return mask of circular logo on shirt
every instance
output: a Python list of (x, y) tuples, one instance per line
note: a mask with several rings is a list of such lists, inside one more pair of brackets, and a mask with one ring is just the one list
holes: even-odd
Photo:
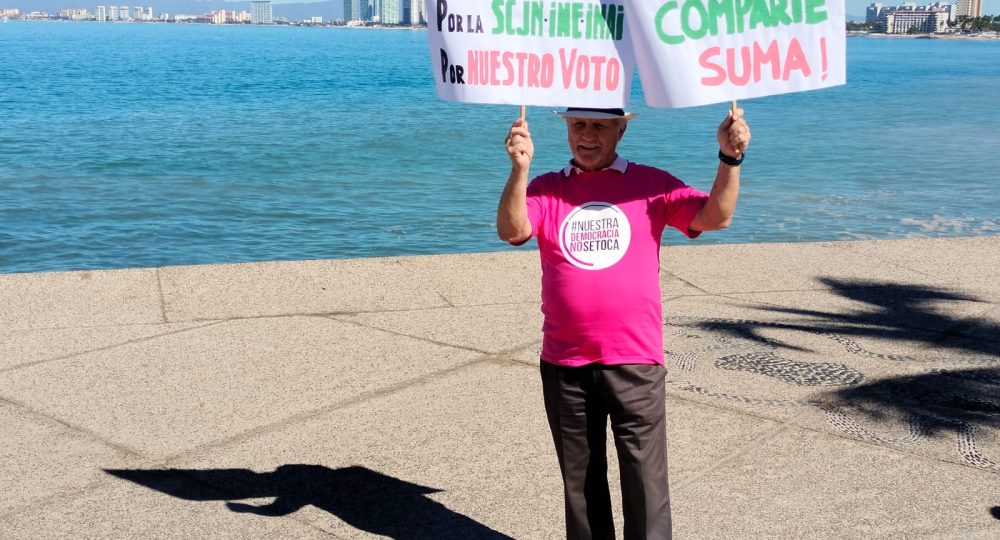
[(630, 224), (624, 213), (615, 205), (604, 202), (589, 202), (574, 208), (561, 223), (559, 234), (559, 245), (566, 259), (576, 267), (587, 270), (600, 270), (612, 266), (622, 259), (629, 245), (631, 233)]

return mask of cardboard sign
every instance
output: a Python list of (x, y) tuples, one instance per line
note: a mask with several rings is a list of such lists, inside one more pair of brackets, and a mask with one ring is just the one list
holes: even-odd
[(544, 106), (625, 107), (628, 102), (635, 62), (632, 50), (632, 40), (627, 27), (625, 0), (552, 1), (548, 0), (425, 0), (428, 14), (428, 35), (432, 69), (438, 97), (464, 102)]
[(626, 11), (627, 24), (631, 29), (646, 104), (655, 107), (684, 107), (841, 85), (846, 83), (846, 36), (843, 0), (631, 0)]

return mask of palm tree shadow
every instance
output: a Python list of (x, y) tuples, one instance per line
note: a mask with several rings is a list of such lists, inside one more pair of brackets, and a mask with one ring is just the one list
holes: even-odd
[[(957, 318), (939, 308), (949, 303), (962, 302), (970, 303), (981, 302), (985, 311), (990, 303), (971, 295), (938, 287), (865, 280), (847, 280), (826, 277), (817, 279), (836, 294), (859, 304), (859, 308), (842, 312), (826, 311), (804, 308), (771, 307), (763, 306), (758, 309), (781, 315), (792, 315), (810, 318), (809, 322), (715, 321), (700, 324), (708, 329), (724, 332), (734, 337), (767, 342), (760, 330), (777, 329), (860, 337), (870, 337), (890, 341), (919, 342), (953, 352), (969, 352), (994, 356), (1000, 365), (1000, 325), (985, 318)], [(962, 333), (971, 328), (978, 330), (972, 338)]]
[(890, 416), (917, 419), (925, 432), (932, 436), (944, 431), (984, 428), (1000, 428), (1000, 368), (975, 368), (973, 369), (935, 370), (925, 373), (888, 378), (830, 392), (826, 397), (832, 399), (833, 404), (859, 413), (873, 420), (882, 420)]
[[(764, 307), (760, 309), (781, 315), (792, 315), (809, 318), (801, 322), (714, 320), (697, 324), (702, 328), (791, 350), (802, 349), (765, 337), (764, 330), (778, 330), (832, 336), (850, 353), (863, 355), (869, 360), (880, 360), (888, 364), (903, 362), (912, 365), (926, 362), (954, 364), (954, 368), (938, 369), (877, 380), (828, 392), (822, 401), (837, 408), (853, 410), (873, 420), (892, 418), (916, 419), (927, 434), (958, 430), (973, 433), (976, 428), (1000, 428), (1000, 324), (983, 317), (957, 318), (944, 308), (949, 303), (983, 303), (983, 312), (990, 308), (989, 302), (958, 291), (935, 287), (866, 280), (841, 280), (833, 278), (818, 278), (837, 295), (854, 301), (859, 308), (838, 312), (804, 308)], [(851, 341), (850, 337), (867, 337), (886, 342), (922, 343), (926, 347), (935, 349), (940, 358), (868, 353)]]
[[(292, 464), (279, 466), (274, 472), (259, 473), (245, 469), (218, 469), (104, 470), (109, 474), (178, 498), (194, 501), (225, 500), (230, 511), (275, 517), (288, 515), (308, 505), (324, 510), (360, 530), (400, 540), (413, 540), (429, 538), (505, 539), (509, 537), (450, 509), (426, 496), (439, 490), (411, 483), (359, 466), (332, 469), (318, 465)], [(231, 501), (243, 499), (272, 497), (274, 501), (268, 504), (257, 506)]]

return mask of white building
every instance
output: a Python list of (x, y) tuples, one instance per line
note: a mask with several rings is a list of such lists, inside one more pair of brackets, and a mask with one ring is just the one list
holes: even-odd
[(866, 10), (866, 23), (876, 23), (885, 33), (894, 34), (904, 34), (914, 30), (920, 33), (929, 33), (944, 32), (947, 27), (947, 22), (952, 18), (953, 10), (951, 5), (938, 2), (926, 5), (919, 5), (909, 2), (901, 5), (891, 6), (885, 6), (879, 3), (870, 4)]
[(913, 31), (926, 34), (946, 31), (949, 12), (942, 11), (900, 10), (886, 14), (883, 28), (887, 34), (905, 34)]
[(104, 22), (108, 20), (106, 6), (95, 6), (95, 21)]
[(426, 22), (426, 17), (424, 12), (425, 8), (425, 3), (421, 0), (410, 0), (410, 18), (407, 22), (411, 25), (415, 26), (423, 24)]
[(73, 20), (85, 20), (90, 18), (90, 14), (84, 9), (68, 9), (64, 10), (59, 10), (59, 18)]
[(274, 22), (273, 18), (271, 0), (253, 0), (251, 3), (251, 24), (273, 24)]

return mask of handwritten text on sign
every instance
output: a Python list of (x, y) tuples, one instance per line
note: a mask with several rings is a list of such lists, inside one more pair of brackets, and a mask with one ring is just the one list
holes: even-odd
[(534, 0), (426, 0), (431, 20), (428, 25), (429, 44), (437, 92), (441, 98), (468, 102), (560, 106), (624, 107), (627, 103), (634, 63), (631, 40), (628, 36), (624, 0), (610, 1), (593, 0), (573, 2)]
[(636, 56), (647, 104), (660, 107), (682, 107), (827, 87), (846, 83), (844, 0), (633, 0), (626, 13), (627, 23), (632, 28)]

